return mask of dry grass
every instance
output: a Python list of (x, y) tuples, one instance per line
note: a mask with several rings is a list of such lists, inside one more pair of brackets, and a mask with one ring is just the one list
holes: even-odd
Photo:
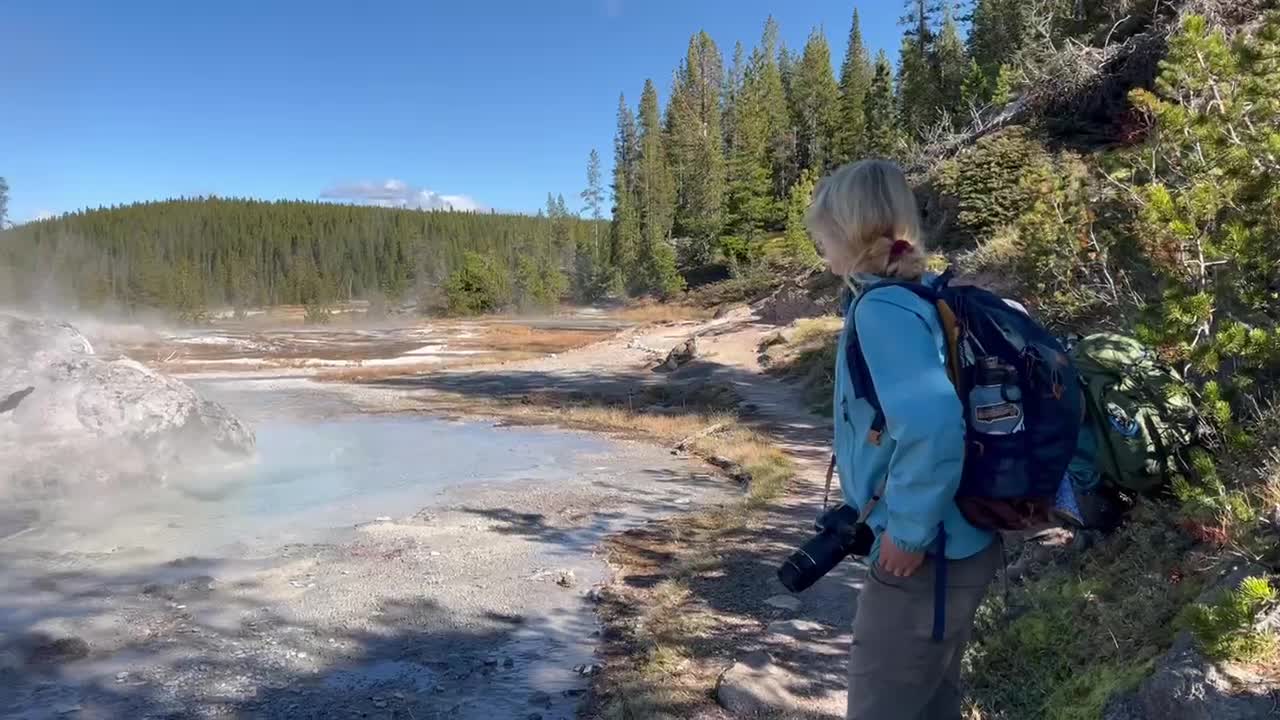
[(805, 397), (816, 413), (829, 414), (831, 407), (838, 340), (844, 321), (838, 317), (820, 317), (796, 321), (793, 327), (782, 333), (782, 340), (762, 349), (766, 355), (770, 372), (797, 381), (804, 389)]
[(497, 352), (468, 356), (455, 357), (437, 364), (413, 364), (342, 368), (318, 371), (313, 377), (316, 381), (342, 383), (369, 383), (398, 378), (412, 377), (437, 372), (442, 369), (456, 369), (487, 366), (496, 363), (516, 362), (541, 357), (544, 353), (530, 352)]
[(841, 317), (830, 316), (804, 319), (796, 321), (794, 330), (790, 333), (789, 344), (799, 350), (816, 343), (826, 343), (834, 335), (839, 333), (843, 327), (843, 321)]
[(515, 324), (509, 325), (503, 324), (487, 327), (481, 339), (472, 343), (480, 348), (500, 352), (540, 353), (559, 353), (578, 348), (603, 340), (613, 335), (613, 331), (603, 330), (539, 328)]
[(646, 302), (632, 305), (612, 313), (612, 317), (622, 320), (642, 324), (669, 323), (710, 319), (714, 312), (708, 309), (685, 304), (669, 303)]

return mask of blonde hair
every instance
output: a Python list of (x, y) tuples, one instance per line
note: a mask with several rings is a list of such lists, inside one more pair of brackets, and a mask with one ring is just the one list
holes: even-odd
[[(824, 255), (834, 274), (846, 276), (859, 272), (912, 280), (919, 279), (926, 269), (926, 256), (915, 197), (901, 169), (893, 163), (881, 160), (866, 160), (841, 167), (821, 182), (806, 215), (805, 222), (811, 234), (824, 250)], [(909, 243), (910, 248), (895, 255), (894, 248), (899, 241)]]

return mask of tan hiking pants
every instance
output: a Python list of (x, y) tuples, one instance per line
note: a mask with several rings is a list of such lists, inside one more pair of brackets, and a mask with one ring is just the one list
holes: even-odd
[(909, 578), (896, 578), (876, 566), (870, 569), (859, 597), (853, 627), (853, 642), (849, 666), (849, 695), (847, 715), (848, 720), (960, 720), (961, 716), (960, 663), (972, 631), (975, 614), (1004, 558), (998, 541), (971, 558), (948, 561), (944, 636), (942, 642), (933, 642), (936, 567), (934, 559), (929, 559)]

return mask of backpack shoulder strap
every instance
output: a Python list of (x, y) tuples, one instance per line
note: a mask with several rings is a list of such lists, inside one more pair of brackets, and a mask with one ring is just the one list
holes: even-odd
[(877, 283), (867, 288), (852, 301), (847, 311), (850, 315), (851, 328), (846, 354), (846, 360), (851, 378), (855, 397), (866, 400), (875, 413), (868, 434), (868, 442), (876, 446), (880, 444), (886, 425), (886, 419), (876, 391), (871, 373), (866, 363), (853, 314), (861, 300), (874, 291), (889, 287), (900, 287), (911, 292), (935, 307), (943, 327), (947, 345), (947, 373), (955, 386), (960, 376), (959, 325), (955, 314), (942, 295), (950, 278), (949, 271), (929, 285), (906, 281), (890, 280)]

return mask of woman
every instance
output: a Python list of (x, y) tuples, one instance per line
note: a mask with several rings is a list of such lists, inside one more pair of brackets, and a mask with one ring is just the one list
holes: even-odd
[[(836, 463), (845, 500), (854, 508), (866, 508), (874, 495), (881, 496), (867, 520), (878, 536), (866, 581), (858, 599), (850, 661), (848, 717), (853, 720), (950, 720), (961, 718), (960, 666), (977, 609), (1003, 558), (992, 534), (969, 525), (953, 501), (962, 472), (965, 430), (962, 405), (946, 373), (944, 333), (934, 307), (909, 290), (887, 286), (856, 300), (847, 314), (837, 359), (835, 398)], [(805, 220), (831, 268), (855, 290), (886, 279), (919, 281), (928, 277), (915, 198), (901, 170), (891, 163), (870, 159), (841, 168), (821, 183)], [(887, 423), (878, 444), (868, 440), (874, 413), (867, 401), (855, 396), (845, 352), (854, 328)], [(946, 595), (934, 593), (940, 578)], [(939, 562), (946, 562), (944, 574), (937, 572)]]

